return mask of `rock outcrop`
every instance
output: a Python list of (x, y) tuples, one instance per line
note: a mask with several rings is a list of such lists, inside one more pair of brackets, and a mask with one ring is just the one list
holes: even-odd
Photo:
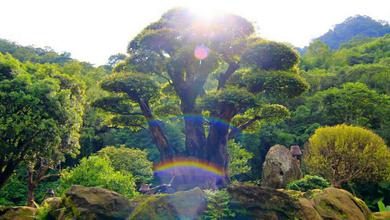
[(170, 220), (187, 219), (185, 220), (197, 219), (203, 212), (206, 208), (206, 198), (204, 192), (199, 188), (195, 188), (189, 191), (183, 191), (172, 194), (158, 195), (154, 195), (148, 198), (137, 206), (132, 213), (129, 219), (132, 220), (160, 220), (158, 219)]
[(341, 189), (331, 188), (327, 188), (322, 191), (318, 193), (314, 193), (311, 197), (310, 201), (313, 207), (323, 219), (344, 219), (363, 220), (368, 219), (371, 214), (369, 209), (362, 200), (355, 197), (347, 191)]
[(23, 206), (19, 206), (15, 207), (0, 207), (0, 220), (32, 220), (36, 219), (34, 216), (36, 212), (36, 209), (31, 207)]
[(42, 203), (41, 205), (44, 206), (49, 206), (49, 209), (57, 209), (61, 207), (62, 203), (62, 198), (60, 197), (49, 197), (51, 198), (46, 198)]
[[(182, 191), (171, 194), (141, 195), (130, 201), (126, 198), (114, 192), (100, 188), (77, 186), (73, 186), (63, 198), (52, 198), (45, 200), (43, 204), (48, 204), (50, 208), (48, 219), (69, 220), (115, 219), (120, 220), (182, 220), (200, 220), (208, 213), (212, 212), (221, 214), (221, 210), (207, 210), (207, 197), (199, 187), (188, 191)], [(229, 196), (227, 203), (221, 204), (222, 209), (228, 208), (230, 213), (234, 213), (234, 217), (228, 217), (223, 219), (284, 220), (290, 219), (311, 220), (352, 220), (385, 219), (389, 217), (389, 213), (382, 212), (372, 214), (363, 201), (355, 197), (347, 191), (334, 188), (318, 189), (302, 192), (292, 190), (276, 189), (252, 185), (230, 185), (227, 190)], [(0, 207), (0, 220), (29, 220), (36, 219), (36, 209), (28, 207)]]
[(285, 220), (290, 219), (313, 220), (323, 220), (327, 219), (342, 220), (361, 220), (372, 219), (372, 215), (370, 211), (363, 201), (355, 197), (347, 191), (334, 188), (327, 188), (323, 190), (314, 190), (304, 193), (287, 190), (277, 190), (255, 186), (235, 185), (228, 187), (229, 192), (232, 197), (232, 207), (237, 214), (237, 219), (254, 219)]
[(273, 145), (268, 152), (265, 158), (265, 162), (263, 164), (262, 181), (262, 185), (266, 187), (277, 188), (283, 188), (289, 183), (295, 180), (302, 178), (302, 173), (300, 169), (300, 161), (294, 158), (291, 154), (288, 148), (282, 145)]
[(286, 219), (294, 219), (299, 211), (300, 207), (298, 203), (286, 193), (272, 189), (268, 188), (263, 188), (258, 186), (242, 185), (233, 185), (228, 187), (228, 191), (232, 198), (231, 201), (231, 207), (236, 214), (236, 219), (267, 219), (271, 220)]
[(103, 219), (107, 220), (114, 219), (127, 219), (131, 212), (132, 208), (130, 201), (125, 197), (115, 192), (108, 190), (100, 188), (94, 187), (87, 187), (76, 185), (74, 185), (66, 192), (65, 197), (62, 203), (64, 208), (58, 213), (57, 219)]

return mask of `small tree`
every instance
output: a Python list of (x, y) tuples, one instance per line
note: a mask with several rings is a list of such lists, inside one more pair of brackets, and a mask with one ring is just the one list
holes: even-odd
[(350, 181), (365, 180), (375, 180), (379, 181), (390, 177), (390, 152), (382, 138), (369, 130), (359, 127), (342, 124), (331, 127), (323, 127), (316, 130), (314, 135), (310, 138), (305, 158), (305, 162), (311, 173), (319, 174), (329, 180), (333, 186), (340, 188), (345, 183)]
[(63, 170), (60, 182), (60, 191), (63, 192), (68, 189), (72, 185), (76, 184), (90, 187), (100, 187), (115, 191), (131, 199), (136, 193), (134, 179), (132, 175), (128, 173), (124, 173), (114, 170), (108, 158), (103, 157), (91, 156), (91, 157), (82, 159), (80, 164), (76, 167), (72, 169), (68, 170)]
[(129, 173), (133, 175), (137, 184), (144, 183), (149, 181), (153, 178), (152, 162), (147, 159), (147, 152), (139, 149), (132, 148), (128, 148), (124, 146), (118, 147), (109, 146), (104, 148), (97, 153), (100, 156), (104, 156), (108, 157), (111, 163), (115, 170), (120, 171), (124, 173)]
[(249, 152), (237, 143), (232, 140), (231, 139), (228, 143), (229, 163), (230, 163), (229, 168), (229, 175), (232, 177), (240, 175), (249, 173), (251, 169), (249, 162), (249, 160), (253, 158), (254, 154), (250, 152)]

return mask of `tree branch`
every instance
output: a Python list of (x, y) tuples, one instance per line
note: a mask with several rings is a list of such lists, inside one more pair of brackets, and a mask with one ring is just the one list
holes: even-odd
[(262, 119), (259, 117), (255, 117), (251, 119), (246, 122), (245, 123), (238, 126), (234, 129), (229, 132), (228, 139), (231, 139), (237, 136), (240, 131), (244, 130), (250, 126), (251, 125), (258, 120)]
[(229, 63), (229, 65), (225, 72), (221, 73), (218, 78), (218, 85), (217, 89), (219, 90), (224, 88), (227, 81), (239, 67), (239, 63), (233, 62), (232, 61), (227, 63)]
[(60, 176), (59, 172), (58, 174), (48, 174), (44, 176), (43, 176), (38, 180), (41, 181), (42, 181), (47, 179), (51, 177), (59, 177)]

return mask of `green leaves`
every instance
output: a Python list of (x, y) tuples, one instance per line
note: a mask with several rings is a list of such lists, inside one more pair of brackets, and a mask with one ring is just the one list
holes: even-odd
[(213, 91), (209, 93), (200, 100), (200, 105), (206, 110), (210, 110), (208, 111), (218, 113), (219, 110), (224, 110), (224, 108), (233, 108), (235, 113), (237, 113), (254, 105), (254, 96), (245, 89), (244, 88), (230, 87), (225, 88), (227, 89), (221, 90)]
[(377, 204), (378, 204), (379, 211), (382, 212), (389, 212), (390, 210), (390, 206), (388, 205), (386, 206), (383, 202), (383, 198), (380, 200), (379, 200)]
[(230, 218), (234, 218), (236, 214), (230, 207), (231, 199), (230, 195), (229, 194), (226, 190), (219, 190), (215, 191), (207, 190), (205, 192), (207, 200), (207, 209), (204, 214), (203, 218), (209, 220), (221, 219)]
[(311, 173), (319, 174), (329, 180), (335, 187), (341, 187), (341, 185), (350, 181), (354, 182), (361, 181), (374, 181), (387, 180), (390, 175), (390, 151), (381, 137), (369, 130), (359, 127), (342, 124), (331, 127), (326, 127), (318, 128), (310, 138), (308, 148), (306, 149), (305, 162)]
[(241, 72), (241, 85), (247, 86), (249, 91), (253, 93), (263, 93), (272, 97), (278, 97), (276, 98), (285, 97), (290, 98), (298, 96), (307, 90), (309, 86), (306, 81), (302, 77), (297, 74), (289, 72), (283, 71), (275, 71), (253, 70), (247, 69)]
[(119, 171), (115, 171), (108, 158), (95, 156), (91, 156), (88, 158), (83, 158), (78, 166), (68, 170), (64, 170), (61, 175), (60, 186), (60, 191), (65, 192), (71, 185), (75, 185), (75, 184), (92, 187), (100, 187), (115, 191), (129, 198), (134, 197), (137, 193), (135, 189), (135, 185), (133, 176), (129, 173), (123, 173)]
[(116, 114), (123, 114), (125, 115), (132, 114), (133, 109), (131, 105), (131, 102), (126, 97), (122, 97), (118, 96), (119, 97), (104, 97), (97, 100), (93, 103), (93, 106)]
[(265, 70), (289, 70), (298, 64), (298, 54), (294, 50), (287, 46), (283, 44), (274, 42), (268, 42), (264, 41), (262, 42), (258, 42), (250, 45), (246, 52), (242, 55), (241, 62), (245, 65), (254, 66), (257, 68)]
[(152, 99), (157, 97), (159, 92), (159, 88), (155, 82), (148, 76), (144, 74), (138, 73), (118, 73), (108, 77), (103, 81), (101, 85), (103, 89), (112, 92), (117, 92), (127, 94), (130, 99), (135, 102), (139, 101), (141, 99), (148, 101)]
[(45, 157), (47, 163), (54, 161), (58, 162), (64, 159), (64, 154), (69, 154), (73, 156), (78, 153), (79, 143), (79, 133), (82, 123), (82, 118), (84, 106), (84, 87), (77, 80), (70, 76), (62, 74), (56, 66), (47, 64), (23, 64), (16, 61), (9, 56), (6, 60), (0, 57), (0, 66), (8, 66), (13, 74), (0, 80), (0, 162), (0, 175), (6, 178), (10, 173), (2, 173), (9, 169), (12, 171), (20, 162), (33, 162), (39, 157)]
[(292, 182), (287, 185), (287, 189), (301, 191), (301, 192), (305, 192), (311, 190), (318, 189), (322, 189), (326, 188), (330, 186), (330, 183), (325, 179), (319, 176), (305, 175), (304, 178), (297, 180)]
[(101, 157), (108, 157), (112, 165), (116, 171), (120, 171), (124, 173), (128, 173), (132, 174), (137, 184), (147, 183), (153, 178), (152, 162), (147, 159), (147, 152), (139, 149), (133, 148), (129, 148), (124, 146), (118, 147), (108, 146), (99, 151), (97, 155)]
[(240, 175), (249, 173), (251, 171), (250, 160), (254, 157), (253, 153), (249, 152), (239, 144), (231, 140), (228, 143), (229, 163), (229, 176), (232, 177)]
[(25, 69), (23, 65), (9, 54), (3, 55), (1, 52), (0, 55), (0, 80), (10, 79), (14, 77), (14, 75), (15, 75), (21, 72), (25, 71)]

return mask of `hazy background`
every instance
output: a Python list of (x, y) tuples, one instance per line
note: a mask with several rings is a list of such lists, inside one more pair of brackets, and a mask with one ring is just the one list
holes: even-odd
[(23, 45), (32, 45), (40, 47), (49, 46), (59, 52), (66, 51), (70, 52), (73, 58), (99, 65), (105, 63), (110, 55), (120, 52), (124, 52), (129, 41), (149, 23), (158, 19), (164, 12), (173, 7), (181, 6), (190, 7), (204, 14), (208, 14), (214, 11), (232, 12), (243, 16), (255, 23), (257, 30), (261, 36), (273, 40), (287, 42), (300, 47), (307, 45), (312, 39), (321, 35), (334, 25), (343, 21), (348, 17), (358, 14), (370, 16), (375, 19), (390, 21), (390, 0), (356, 0), (352, 1), (332, 0), (303, 0), (289, 1), (277, 0), (267, 1), (243, 0), (99, 0), (0, 0), (0, 38), (11, 40)]

